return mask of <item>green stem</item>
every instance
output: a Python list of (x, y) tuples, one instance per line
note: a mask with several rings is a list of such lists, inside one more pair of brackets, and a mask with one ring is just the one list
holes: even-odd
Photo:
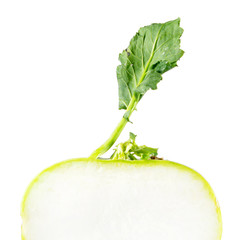
[(104, 144), (103, 144), (93, 152), (90, 156), (90, 158), (97, 158), (109, 150), (113, 145), (116, 141), (120, 135), (122, 131), (128, 122), (128, 120), (132, 113), (135, 109), (138, 102), (135, 97), (134, 95), (131, 99), (131, 100), (124, 115), (126, 115), (126, 118), (123, 117), (111, 135)]

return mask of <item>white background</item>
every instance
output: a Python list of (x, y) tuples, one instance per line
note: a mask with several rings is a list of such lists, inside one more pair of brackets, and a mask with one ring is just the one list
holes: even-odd
[(243, 26), (241, 1), (206, 0), (202, 1), (160, 0), (87, 1), (61, 0), (23, 1), (2, 0), (0, 4), (0, 82), (0, 188), (0, 222), (1, 239), (20, 239), (20, 230), (21, 220), (19, 215), (21, 198), (29, 182), (43, 169), (59, 161), (79, 157), (86, 157), (108, 137), (124, 113), (118, 110), (118, 95), (115, 69), (118, 64), (118, 54), (127, 47), (130, 40), (139, 27), (156, 22), (164, 22), (181, 16), (181, 25), (185, 30), (182, 39), (182, 49), (186, 52), (179, 63), (179, 67), (164, 75), (164, 79), (158, 86), (158, 90), (148, 92), (138, 105), (138, 110), (131, 118), (134, 124), (129, 124), (122, 134), (120, 141), (126, 140), (130, 130), (138, 135), (137, 143), (159, 148), (159, 155), (167, 159), (187, 165), (198, 171), (211, 183), (221, 206), (224, 227), (223, 240), (242, 239), (243, 192), (242, 188), (243, 178), (243, 116), (242, 112), (243, 92), (242, 56)]

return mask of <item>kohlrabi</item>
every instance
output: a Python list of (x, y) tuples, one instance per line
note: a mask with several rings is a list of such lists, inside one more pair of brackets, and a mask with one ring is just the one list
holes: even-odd
[(154, 24), (141, 28), (131, 41), (129, 46), (119, 56), (120, 64), (117, 68), (117, 76), (119, 88), (119, 109), (124, 109), (125, 113), (118, 125), (107, 141), (93, 152), (90, 157), (71, 160), (59, 163), (45, 170), (36, 177), (26, 191), (22, 204), (21, 216), (23, 221), (22, 228), (22, 240), (29, 240), (217, 240), (221, 240), (222, 224), (220, 210), (213, 192), (210, 186), (202, 176), (193, 170), (180, 164), (164, 160), (157, 157), (157, 149), (144, 146), (138, 146), (135, 141), (136, 137), (132, 132), (128, 141), (117, 145), (115, 150), (109, 160), (99, 158), (112, 147), (128, 122), (139, 101), (149, 89), (156, 89), (158, 84), (162, 79), (162, 74), (176, 66), (183, 53), (180, 47), (180, 38), (183, 31), (180, 27), (180, 20), (177, 19), (163, 24)]

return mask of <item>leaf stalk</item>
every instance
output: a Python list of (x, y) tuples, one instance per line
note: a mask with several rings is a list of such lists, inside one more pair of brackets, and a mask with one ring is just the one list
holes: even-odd
[[(103, 144), (93, 152), (90, 156), (90, 158), (92, 158), (96, 159), (108, 151), (114, 144), (129, 121), (129, 119), (132, 113), (136, 108), (138, 102), (137, 98), (133, 95), (131, 100), (125, 113), (115, 129), (105, 143)], [(126, 117), (126, 118), (124, 117), (125, 115)]]

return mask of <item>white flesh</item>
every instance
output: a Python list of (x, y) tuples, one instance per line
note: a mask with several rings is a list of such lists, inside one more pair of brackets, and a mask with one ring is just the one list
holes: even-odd
[(30, 186), (25, 195), (22, 208), (23, 223), (22, 228), (22, 239), (27, 240), (219, 240), (221, 236), (221, 220), (220, 211), (211, 188), (205, 180), (196, 172), (184, 166), (166, 161), (106, 161), (108, 162), (82, 159), (63, 163), (48, 169), (39, 175)]

